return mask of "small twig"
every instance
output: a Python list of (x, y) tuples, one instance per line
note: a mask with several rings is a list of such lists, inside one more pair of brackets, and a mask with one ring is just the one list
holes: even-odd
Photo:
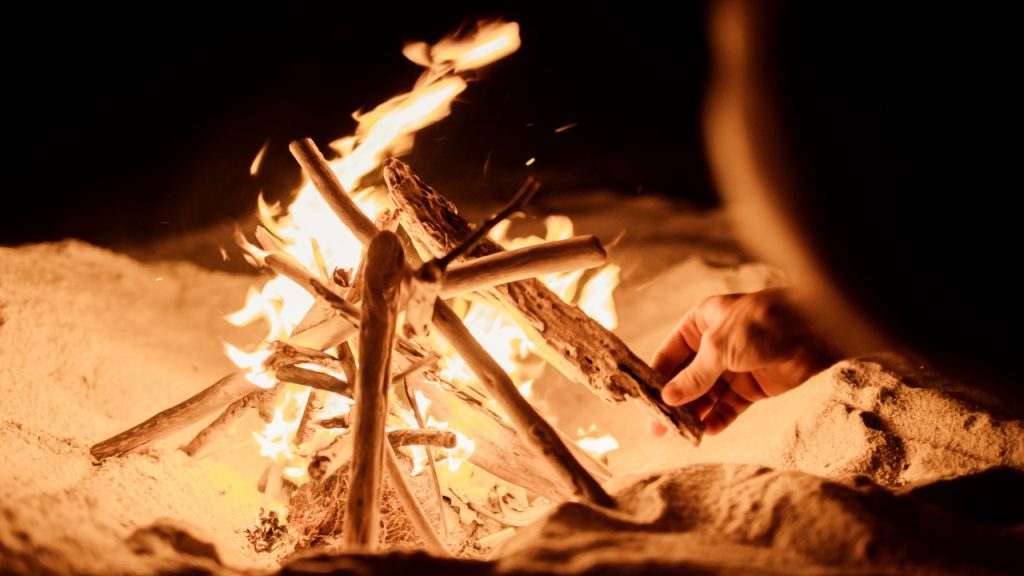
[(437, 265), (444, 269), (451, 263), (473, 248), (482, 239), (497, 225), (506, 219), (522, 211), (528, 203), (540, 188), (540, 184), (531, 176), (526, 180), (507, 205), (474, 230), (470, 235), (444, 255), (436, 259)]
[(310, 238), (312, 253), (322, 280), (327, 281), (331, 277), (329, 274), (327, 265), (322, 253), (320, 245), (316, 238)]
[[(438, 509), (442, 511), (440, 515), (441, 521), (442, 534), (447, 538), (448, 532), (447, 522), (443, 510), (443, 501), (440, 483), (436, 467), (436, 460), (432, 448), (427, 447), (426, 452), (432, 481), (435, 491), (435, 496), (437, 501)], [(418, 426), (421, 430), (425, 429), (425, 421), (413, 391), (409, 388), (408, 381), (403, 378), (402, 380), (405, 393)], [(450, 448), (454, 448), (457, 440), (454, 435), (450, 433), (452, 441)]]

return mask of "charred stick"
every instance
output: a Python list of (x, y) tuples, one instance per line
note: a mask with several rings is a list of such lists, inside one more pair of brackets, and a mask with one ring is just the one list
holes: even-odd
[(539, 189), (540, 185), (530, 176), (520, 188), (509, 203), (477, 228), (468, 236), (442, 256), (436, 258), (437, 267), (444, 269), (450, 264), (471, 250), (497, 225), (513, 215), (522, 211)]
[(403, 248), (396, 235), (389, 232), (381, 232), (370, 242), (366, 256), (367, 261), (362, 302), (362, 313), (360, 321), (358, 378), (356, 383), (353, 428), (354, 447), (351, 475), (343, 529), (343, 539), (347, 548), (372, 552), (379, 544), (379, 526), (382, 471), (384, 456), (384, 432), (392, 350), (396, 330), (397, 308), (405, 265)]

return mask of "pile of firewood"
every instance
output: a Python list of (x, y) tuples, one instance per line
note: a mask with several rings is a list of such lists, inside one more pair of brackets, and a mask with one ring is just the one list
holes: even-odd
[[(656, 421), (697, 443), (703, 430), (698, 419), (685, 409), (669, 407), (660, 401), (661, 377), (631, 352), (623, 342), (575, 306), (564, 302), (534, 277), (538, 275), (596, 266), (605, 262), (605, 251), (594, 237), (582, 237), (506, 251), (485, 236), (492, 226), (520, 209), (536, 187), (529, 182), (503, 211), (475, 229), (459, 216), (453, 206), (413, 174), (407, 165), (393, 158), (384, 164), (384, 178), (394, 210), (372, 222), (347, 194), (311, 140), (292, 142), (291, 151), (330, 207), (367, 250), (360, 269), (354, 276), (336, 272), (328, 279), (311, 272), (282, 250), (266, 232), (256, 232), (262, 249), (251, 249), (248, 255), (307, 289), (318, 299), (287, 341), (276, 343), (263, 366), (279, 383), (264, 389), (250, 381), (242, 370), (231, 373), (196, 395), (92, 447), (91, 454), (98, 460), (131, 453), (221, 410), (221, 414), (182, 449), (194, 457), (252, 408), (269, 420), (284, 381), (312, 387), (294, 442), (301, 444), (316, 426), (350, 428), (353, 446), (342, 537), (350, 549), (374, 550), (378, 544), (381, 489), (385, 470), (406, 514), (430, 553), (449, 554), (411, 490), (393, 449), (385, 449), (386, 437), (393, 446), (416, 443), (451, 446), (455, 438), (438, 431), (412, 430), (384, 434), (390, 388), (398, 382), (403, 402), (414, 402), (413, 387), (431, 400), (433, 410), (477, 444), (469, 461), (494, 475), (554, 501), (574, 499), (609, 508), (616, 504), (600, 484), (608, 472), (554, 428), (523, 398), (506, 372), (487, 354), (444, 299), (472, 291), (512, 312), (544, 358), (571, 380), (582, 383), (607, 401), (638, 400)], [(444, 380), (432, 367), (436, 358), (423, 343), (432, 326), (462, 357), (487, 392), (507, 414), (512, 427), (458, 385)], [(351, 420), (318, 418), (329, 394), (341, 394), (354, 400)], [(309, 363), (328, 367), (345, 379), (300, 366)], [(434, 255), (422, 263), (412, 243)], [(406, 313), (402, 330), (397, 326), (401, 310)], [(357, 335), (357, 351), (348, 344)]]

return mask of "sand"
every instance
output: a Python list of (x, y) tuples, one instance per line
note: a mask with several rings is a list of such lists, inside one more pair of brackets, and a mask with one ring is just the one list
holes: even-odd
[[(295, 561), (288, 573), (345, 564), (393, 571), (408, 564), (477, 574), (710, 572), (874, 573), (1016, 571), (1024, 532), (1024, 409), (980, 392), (969, 382), (952, 382), (915, 362), (891, 354), (840, 362), (790, 393), (755, 405), (727, 431), (696, 448), (674, 438), (655, 439), (646, 434), (643, 415), (630, 407), (603, 405), (582, 388), (550, 375), (538, 385), (538, 402), (566, 431), (595, 424), (618, 437), (623, 447), (607, 455), (621, 509), (606, 512), (578, 504), (563, 504), (545, 519), (518, 531), (494, 559), (454, 565), (408, 554)], [(255, 276), (214, 271), (183, 262), (137, 260), (76, 241), (0, 249), (0, 574), (146, 574), (188, 569), (227, 574), (275, 571), (275, 555), (254, 553), (242, 530), (255, 527), (263, 497), (254, 488), (259, 469), (239, 465), (228, 456), (191, 460), (176, 450), (198, 427), (184, 431), (139, 454), (93, 464), (89, 446), (198, 391), (232, 369), (221, 343), (249, 344), (260, 333), (229, 326), (221, 317), (240, 306)], [(748, 259), (731, 241), (720, 214), (677, 211), (655, 199), (637, 198), (612, 215), (571, 205), (580, 232), (596, 233), (608, 240), (627, 230), (611, 258), (624, 266), (624, 282), (617, 294), (623, 339), (646, 356), (685, 309), (713, 293), (753, 290), (786, 282), (780, 273)]]

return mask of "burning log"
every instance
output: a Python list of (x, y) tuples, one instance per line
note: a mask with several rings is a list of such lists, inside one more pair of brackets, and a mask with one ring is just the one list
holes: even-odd
[[(450, 308), (438, 299), (434, 309), (434, 322), (463, 358), (488, 390), (509, 414), (517, 430), (531, 447), (544, 457), (562, 479), (572, 486), (574, 495), (601, 506), (614, 506), (614, 502), (601, 486), (574, 457), (558, 434), (522, 397), (508, 376), (475, 340)], [(339, 217), (362, 243), (369, 243), (377, 229), (347, 194), (311, 139), (291, 142), (290, 150), (310, 177), (316, 188)]]
[(356, 383), (353, 430), (354, 446), (350, 492), (347, 500), (343, 531), (344, 543), (350, 548), (371, 551), (376, 549), (379, 539), (379, 519), (384, 441), (384, 432), (392, 350), (396, 329), (398, 300), (405, 270), (404, 251), (396, 235), (382, 231), (369, 245), (366, 256), (367, 261), (362, 299), (362, 314), (360, 322), (358, 379)]
[[(621, 402), (631, 398), (636, 398), (659, 423), (696, 443), (700, 440), (704, 429), (698, 418), (684, 407), (669, 407), (660, 400), (660, 390), (665, 385), (662, 377), (634, 354), (622, 341), (575, 306), (566, 303), (537, 280), (527, 279), (495, 288), (494, 292), (505, 306), (517, 312), (524, 330), (538, 346), (544, 357), (571, 380), (586, 384), (598, 395), (608, 401)], [(437, 256), (452, 249), (459, 240), (472, 234), (471, 228), (452, 204), (420, 180), (407, 165), (394, 158), (385, 163), (384, 174), (392, 201), (401, 208), (400, 219), (412, 237)], [(494, 241), (483, 239), (468, 255), (479, 258), (502, 252), (502, 248)]]

